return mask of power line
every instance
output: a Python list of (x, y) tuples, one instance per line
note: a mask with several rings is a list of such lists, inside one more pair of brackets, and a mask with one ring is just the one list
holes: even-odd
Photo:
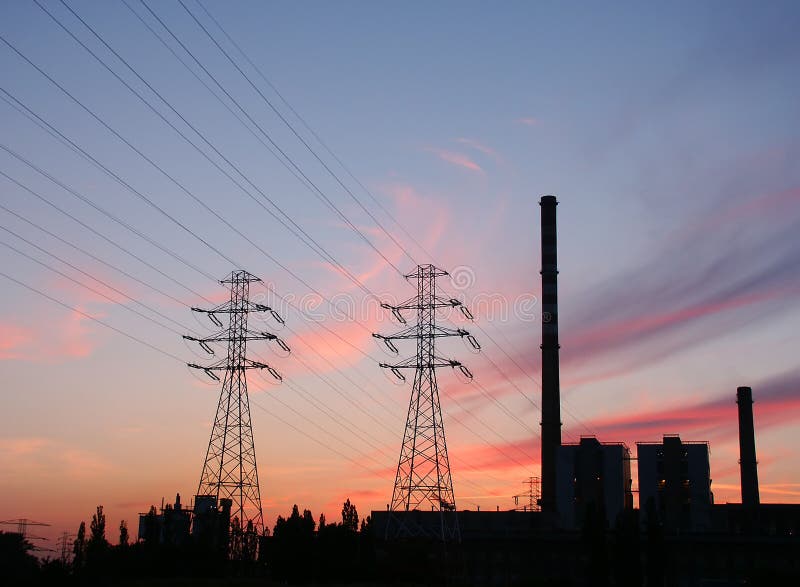
[(38, 0), (33, 0), (61, 28), (134, 95), (218, 170), (229, 179), (252, 200), (317, 254), (327, 259), (340, 268), (355, 285), (363, 287), (353, 275), (264, 192), (252, 181), (202, 133), (193, 125), (159, 92), (132, 67), (108, 42), (63, 0), (60, 1), (77, 19), (177, 116), (219, 156), (231, 167), (254, 189), (281, 214), (281, 218), (268, 208), (193, 142), (108, 65), (93, 51), (70, 31), (63, 23), (40, 4)]
[[(18, 182), (12, 178), (1, 172), (1, 173), (10, 180), (19, 186), (40, 198), (40, 199), (44, 199), (41, 195), (34, 192), (29, 188)], [(62, 187), (66, 189), (70, 189), (62, 183), (57, 180), (51, 176), (47, 175), (50, 180), (55, 182)], [(374, 399), (375, 398), (362, 387), (358, 386), (365, 394)], [(356, 385), (354, 381), (347, 376), (346, 373), (340, 371), (340, 373), (348, 379), (352, 383)], [(391, 416), (393, 413), (384, 406), (385, 405), (379, 403), (379, 404), (383, 406)], [(87, 224), (81, 223), (84, 227), (93, 230)], [(333, 366), (333, 364), (329, 361), (326, 358), (322, 357), (327, 363)], [(59, 208), (55, 208), (63, 213), (68, 214), (67, 212)], [(76, 191), (70, 190), (73, 195), (78, 195)], [(32, 166), (32, 164), (26, 160), (25, 162)], [(364, 355), (374, 360), (376, 360), (368, 355)], [(80, 198), (85, 201), (87, 199), (84, 197)], [(306, 345), (311, 349), (314, 350), (310, 345)], [(45, 199), (46, 203), (51, 203)], [(330, 332), (336, 332), (329, 329)], [(307, 344), (304, 339), (304, 344)], [(34, 166), (35, 169), (40, 170)], [(304, 362), (306, 365), (308, 367), (307, 363)], [(296, 309), (296, 306), (292, 306)], [(74, 219), (71, 215), (70, 217)], [(127, 249), (122, 249), (125, 250)], [(347, 339), (342, 339), (345, 340)], [(358, 347), (353, 347), (356, 348)]]
[(402, 276), (401, 271), (375, 247), (373, 243), (355, 226), (349, 220), (295, 162), (272, 138), (263, 128), (238, 102), (197, 58), (163, 21), (147, 4), (144, 0), (139, 0), (142, 4), (169, 34), (227, 97), (262, 134), (294, 169), (298, 171), (313, 189), (313, 193), (330, 207), (347, 224), (376, 252)]
[(147, 283), (114, 265), (105, 261), (83, 248), (65, 239), (46, 229), (22, 215), (17, 213), (0, 203), (0, 209), (31, 226), (64, 244), (80, 252), (110, 269), (114, 270), (134, 281), (149, 288), (163, 296), (179, 304), (184, 305), (183, 301), (160, 289)]
[[(227, 32), (213, 15), (200, 0), (196, 0), (200, 7), (235, 48), (294, 115), (324, 149), (372, 200), (421, 251), (426, 254), (429, 260), (433, 259), (432, 255), (414, 238), (392, 214), (352, 172), (319, 135), (307, 122), (239, 45)], [(394, 237), (370, 214), (370, 216), (387, 236), (410, 258), (413, 264), (417, 264), (416, 260), (408, 253), (406, 248), (396, 241)]]
[[(201, 293), (196, 292), (171, 276), (165, 273), (145, 260), (120, 245), (114, 240), (109, 238), (57, 205), (47, 198), (36, 192), (0, 170), (1, 175), (19, 187), (23, 189), (41, 201), (88, 230), (119, 250), (130, 256), (198, 297), (203, 297)], [(78, 192), (73, 192), (61, 184), (56, 184), (66, 189), (74, 196)], [(13, 154), (13, 151), (7, 149), (0, 143), (0, 147)], [(146, 238), (135, 230), (134, 234)], [(148, 238), (147, 242), (152, 242)]]
[[(0, 240), (0, 244), (10, 249), (20, 255), (40, 265), (78, 285), (106, 299), (112, 303), (118, 303), (114, 299), (98, 290), (81, 283), (60, 270), (56, 269), (50, 265), (33, 257), (4, 241)], [(79, 272), (109, 288), (137, 304), (141, 303), (105, 282), (93, 277), (70, 263), (50, 253), (6, 227), (0, 225), (0, 229), (12, 235), (33, 247), (49, 255)], [(155, 320), (151, 317), (127, 306), (122, 306), (130, 311), (147, 320), (178, 335), (182, 333)], [(180, 326), (177, 322), (157, 311), (151, 310), (168, 320), (174, 322)]]
[[(32, 243), (26, 239), (25, 239), (16, 233), (5, 228), (0, 225), (0, 229), (6, 230), (18, 238), (19, 238), (30, 245), (64, 263), (88, 277), (110, 288), (131, 300), (151, 311), (158, 314), (164, 318), (174, 323), (180, 327), (185, 329), (185, 326), (181, 324), (162, 314), (153, 308), (135, 300), (123, 292), (87, 273), (88, 272), (83, 271), (71, 264), (65, 261), (59, 257)], [(51, 270), (58, 273), (76, 284), (85, 288), (105, 298), (112, 302), (116, 301), (93, 288), (91, 288), (73, 279), (62, 272), (59, 271), (46, 264), (39, 261), (20, 251), (14, 247), (0, 241), (0, 243), (8, 247), (16, 252), (37, 263), (42, 265)], [(162, 327), (167, 328), (162, 324), (157, 321), (150, 318), (136, 311), (137, 314)], [(298, 357), (297, 357), (310, 371), (317, 373), (304, 361)], [(326, 382), (333, 388), (339, 390), (330, 381), (323, 378), (320, 379)], [(339, 440), (352, 448), (353, 448), (348, 442)], [(179, 332), (172, 329), (170, 329), (172, 333), (180, 334)], [(464, 424), (461, 424), (466, 428), (474, 433), (469, 427)], [(358, 408), (364, 410), (357, 404), (353, 403), (354, 406)], [(365, 414), (371, 417), (373, 416), (368, 412), (364, 411)], [(311, 397), (307, 394), (303, 394), (307, 398)], [(145, 285), (149, 285), (148, 283), (142, 282)], [(379, 422), (376, 422), (380, 425), (383, 425)], [(320, 426), (315, 424), (318, 428)], [(297, 386), (299, 391), (299, 386)], [(485, 438), (481, 436), (481, 438)]]
[[(252, 81), (208, 30), (184, 4), (183, 0), (178, 0), (184, 9), (192, 18), (227, 59), (248, 82), (270, 108), (323, 167), (359, 206), (409, 259), (413, 265), (417, 264), (413, 257), (407, 252), (406, 248), (393, 237), (383, 226), (380, 222), (363, 204), (360, 200), (342, 181), (339, 177), (319, 156), (283, 115)], [(400, 270), (379, 252), (384, 259), (388, 262), (401, 274)], [(348, 220), (349, 226), (356, 228)], [(212, 19), (218, 27), (219, 23)], [(359, 234), (363, 235), (359, 229)], [(205, 8), (201, 6), (206, 13)]]
[(163, 355), (183, 363), (184, 361), (175, 355), (124, 331), (113, 326), (104, 321), (81, 310), (65, 303), (36, 288), (17, 279), (9, 275), (4, 272), (0, 271), (0, 275), (24, 288), (45, 298), (72, 312), (76, 313), (134, 341), (147, 347)]
[[(183, 0), (179, 0), (184, 9), (212, 41), (228, 60), (247, 81), (271, 109), (344, 189), (376, 223), (383, 232), (404, 252), (408, 255), (406, 250), (363, 205), (363, 204), (318, 155), (274, 105), (253, 82), (218, 42), (208, 30), (185, 5)], [(401, 229), (404, 233), (412, 239), (418, 247), (431, 256), (380, 203), (346, 167), (341, 161), (324, 143), (263, 73), (253, 62), (235, 41), (224, 29), (219, 22), (205, 7), (200, 0), (196, 0), (199, 6), (229, 41), (300, 121), (329, 153), (370, 196), (376, 204), (384, 210)], [(528, 374), (508, 352), (482, 327), (478, 325), (480, 330), (527, 377), (530, 377), (540, 388), (540, 385), (533, 376)], [(497, 370), (507, 379), (528, 402), (538, 409), (540, 408), (492, 361)], [(578, 423), (590, 432), (588, 427), (566, 408), (566, 412)]]
[[(130, 146), (131, 146), (130, 143), (127, 143), (127, 141), (126, 141), (123, 139), (122, 139), (124, 143), (125, 141), (126, 143), (127, 144)], [(48, 79), (51, 79), (52, 82), (52, 78), (49, 78), (50, 77), (45, 74), (44, 75), (47, 77), (48, 77)], [(63, 90), (64, 89), (60, 87), (62, 86), (58, 86), (58, 84), (56, 84), (59, 88)], [(149, 160), (145, 157), (146, 161), (147, 159), (149, 163), (150, 161), (151, 163), (153, 162)], [(71, 94), (67, 93), (70, 97), (72, 97)], [(170, 178), (172, 177), (167, 175), (168, 178)], [(248, 241), (252, 243), (253, 242), (248, 240), (250, 239), (247, 239)], [(111, 128), (106, 125), (105, 126), (108, 128)], [(118, 136), (120, 135), (117, 135), (120, 139), (121, 137)], [(141, 155), (141, 152), (138, 153)], [(158, 168), (157, 164), (156, 167)], [(176, 184), (179, 185), (180, 187), (180, 184)], [(7, 42), (7, 44), (8, 44), (8, 43)], [(13, 47), (12, 48), (13, 50)], [(18, 51), (18, 53), (19, 53), (19, 52)], [(24, 57), (24, 56), (23, 55), (23, 57)], [(34, 67), (35, 67), (35, 66), (34, 65)], [(38, 68), (37, 67), (37, 69), (38, 69)], [(40, 71), (41, 71), (41, 70), (40, 69)], [(74, 98), (73, 97), (73, 99), (74, 99)], [(85, 107), (84, 106), (84, 108), (85, 108)], [(90, 113), (91, 113), (91, 112), (90, 111)], [(99, 120), (99, 119), (98, 118), (98, 120)], [(102, 124), (102, 121), (101, 122)], [(135, 151), (135, 148), (134, 149)], [(138, 152), (138, 151), (137, 150), (137, 152)], [(163, 170), (162, 171), (163, 173)], [(173, 179), (173, 181), (174, 181), (174, 180)], [(245, 238), (246, 238), (246, 237), (245, 236)], [(301, 279), (301, 281), (302, 281), (302, 280)], [(312, 289), (313, 289), (313, 288), (312, 287)]]

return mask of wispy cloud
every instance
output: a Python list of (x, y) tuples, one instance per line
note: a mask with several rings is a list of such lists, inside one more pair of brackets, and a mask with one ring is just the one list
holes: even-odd
[[(631, 368), (655, 361), (742, 328), (752, 319), (761, 319), (796, 306), (800, 285), (800, 249), (796, 244), (796, 236), (800, 230), (800, 208), (793, 189), (776, 194), (754, 197), (747, 201), (715, 209), (696, 221), (697, 230), (689, 230), (665, 243), (640, 265), (620, 274), (611, 276), (605, 284), (597, 287), (575, 313), (564, 317), (564, 364), (594, 364), (607, 370), (607, 357), (626, 350)], [(751, 224), (743, 231), (744, 217), (755, 210), (762, 215), (762, 230)]]
[[(732, 390), (727, 394), (708, 401), (648, 411), (634, 410), (606, 418), (593, 419), (589, 424), (590, 428), (607, 439), (618, 439), (630, 442), (657, 440), (665, 433), (679, 433), (687, 440), (698, 434), (708, 435), (712, 433), (716, 440), (734, 439), (738, 433), (737, 409)], [(755, 417), (760, 430), (796, 419), (800, 406), (800, 370), (793, 370), (754, 385)]]
[(21, 358), (23, 355), (23, 349), (31, 340), (33, 335), (29, 330), (10, 323), (4, 324), (0, 323), (0, 360), (5, 360)]
[(486, 155), (491, 158), (500, 163), (502, 163), (503, 159), (499, 153), (494, 149), (475, 139), (461, 137), (463, 138), (456, 138), (455, 142), (459, 143)]
[(75, 310), (71, 310), (62, 318), (44, 325), (34, 321), (31, 327), (20, 327), (12, 323), (0, 324), (0, 360), (16, 361), (51, 362), (74, 358), (84, 358), (92, 354), (97, 342), (92, 338), (92, 331), (89, 318), (85, 315), (100, 316), (97, 312), (89, 312), (86, 308), (78, 306)]
[(79, 447), (66, 444), (62, 440), (40, 437), (12, 437), (0, 440), (0, 467), (9, 473), (8, 480), (13, 483), (50, 482), (55, 483), (64, 478), (78, 480), (98, 479), (117, 468), (102, 456)]
[(523, 117), (515, 119), (516, 123), (521, 125), (528, 126), (534, 126), (539, 124), (539, 120), (533, 117)]
[(426, 151), (434, 154), (442, 160), (453, 165), (475, 172), (484, 173), (483, 167), (481, 167), (467, 155), (462, 153), (431, 147), (423, 149)]

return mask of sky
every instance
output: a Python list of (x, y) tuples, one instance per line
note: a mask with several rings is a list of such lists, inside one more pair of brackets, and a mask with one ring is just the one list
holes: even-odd
[(282, 373), (283, 385), (252, 373), (249, 388), (264, 515), (269, 527), (295, 503), (335, 521), (348, 497), (363, 515), (389, 503), (411, 388), (394, 382), (377, 365), (388, 358), (370, 335), (400, 328), (378, 301), (403, 302), (416, 292), (401, 275), (430, 262), (452, 273), (440, 282), (443, 295), (461, 300), (476, 315), (474, 324), (453, 313), (446, 323), (470, 329), (483, 346), (479, 354), (457, 340), (441, 343), (440, 354), (463, 361), (475, 378), (465, 385), (447, 368), (438, 376), (457, 507), (510, 509), (526, 478), (539, 474), (540, 368), (539, 197), (558, 196), (562, 419), (565, 442), (587, 435), (631, 446), (669, 434), (710, 443), (712, 487), (716, 503), (740, 501), (735, 387), (752, 386), (762, 502), (800, 502), (798, 462), (800, 306), (800, 92), (800, 6), (795, 2), (574, 3), (570, 2), (442, 3), (300, 2), (44, 1), (0, 3), (0, 203), (0, 471), (0, 519), (26, 518), (51, 524), (33, 532), (52, 539), (90, 519), (96, 505), (105, 505), (111, 541), (122, 518), (136, 532), (137, 514), (180, 493), (186, 504), (197, 489), (220, 387), (184, 365), (207, 357), (180, 337), (213, 333), (213, 324), (189, 310), (223, 302), (228, 292), (217, 282), (239, 267), (263, 279), (250, 293), (285, 317), (285, 327), (269, 318), (257, 326), (279, 334), (293, 350), (289, 357), (268, 343), (252, 344), (249, 353)]

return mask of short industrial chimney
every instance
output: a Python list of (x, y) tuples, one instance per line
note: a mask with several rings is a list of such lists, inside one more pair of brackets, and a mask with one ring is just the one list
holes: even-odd
[(757, 473), (757, 464), (755, 446), (752, 391), (750, 387), (738, 387), (737, 392), (738, 415), (739, 421), (740, 464), (741, 478), (741, 499), (744, 506), (753, 507), (759, 505), (759, 491)]
[(561, 440), (558, 322), (557, 283), (557, 244), (556, 211), (557, 201), (554, 195), (546, 195), (541, 198), (541, 268), (542, 292), (542, 369), (541, 476), (541, 510), (547, 512), (556, 512), (556, 467), (557, 453)]

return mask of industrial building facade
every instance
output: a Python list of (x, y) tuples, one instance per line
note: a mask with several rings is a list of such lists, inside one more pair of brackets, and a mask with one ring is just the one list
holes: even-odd
[(581, 437), (579, 444), (563, 444), (558, 448), (557, 473), (557, 508), (561, 527), (565, 529), (574, 529), (582, 526), (591, 510), (603, 515), (606, 526), (613, 527), (620, 513), (626, 508), (632, 508), (632, 485), (629, 448), (624, 443), (601, 443), (594, 437)]
[(677, 435), (664, 435), (662, 443), (637, 443), (639, 498), (640, 509), (646, 515), (657, 515), (661, 525), (672, 531), (701, 531), (711, 529), (711, 506), (713, 502), (710, 473), (709, 446), (707, 442), (685, 442)]

